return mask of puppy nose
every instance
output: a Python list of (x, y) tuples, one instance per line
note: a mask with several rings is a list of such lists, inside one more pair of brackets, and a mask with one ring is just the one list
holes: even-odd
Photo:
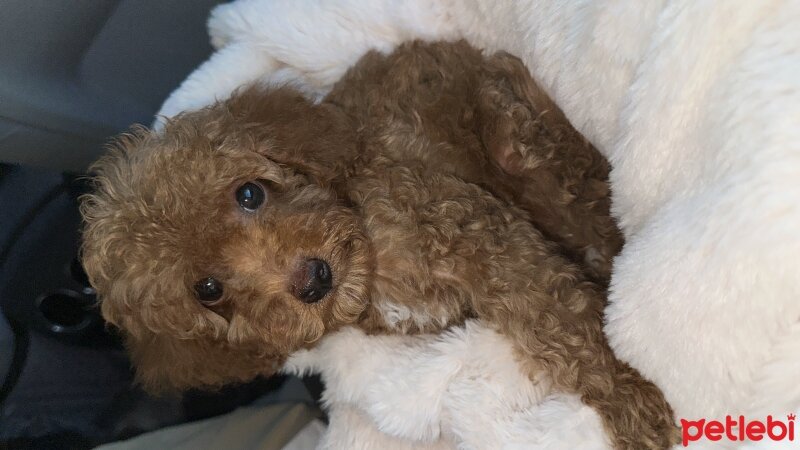
[(319, 259), (310, 259), (305, 261), (299, 269), (296, 275), (293, 290), (294, 296), (305, 303), (314, 303), (322, 299), (332, 288), (332, 272), (330, 267), (327, 262)]

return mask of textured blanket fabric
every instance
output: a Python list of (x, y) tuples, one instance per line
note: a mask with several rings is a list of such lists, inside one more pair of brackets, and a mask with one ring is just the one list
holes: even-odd
[[(628, 240), (615, 265), (606, 330), (616, 353), (662, 387), (680, 419), (719, 418), (739, 414), (762, 419), (768, 414), (782, 416), (800, 407), (800, 262), (800, 2), (793, 0), (736, 1), (684, 0), (648, 2), (528, 0), (493, 2), (474, 0), (373, 0), (240, 0), (216, 8), (208, 25), (217, 52), (166, 101), (161, 113), (166, 116), (205, 105), (247, 82), (293, 83), (312, 96), (322, 95), (370, 47), (388, 51), (405, 39), (465, 39), (490, 51), (501, 49), (519, 55), (572, 121), (612, 161), (613, 210)], [(329, 382), (328, 398), (333, 412), (328, 445), (351, 448), (357, 426), (402, 446), (413, 442), (483, 448), (526, 442), (551, 442), (541, 448), (577, 448), (581, 445), (556, 427), (571, 423), (590, 436), (598, 434), (596, 417), (569, 396), (548, 396), (545, 386), (515, 381), (513, 361), (495, 361), (509, 351), (505, 342), (475, 324), (441, 337), (368, 338), (349, 330), (322, 343), (327, 352), (314, 351), (292, 359), (292, 370), (320, 370)], [(480, 342), (481, 351), (458, 351), (459, 344)], [(723, 440), (713, 445), (732, 447), (742, 443)], [(450, 346), (454, 354), (443, 355), (440, 349)], [(776, 445), (766, 440), (753, 445)], [(494, 407), (501, 412), (483, 415)]]
[(288, 361), (285, 370), (292, 373), (322, 372), (327, 388), (323, 398), (329, 407), (331, 424), (322, 444), (322, 448), (339, 449), (416, 448), (435, 449), (461, 448), (482, 449), (498, 448), (581, 449), (606, 449), (609, 445), (596, 413), (574, 396), (552, 393), (547, 379), (531, 381), (523, 373), (515, 359), (510, 344), (505, 338), (475, 322), (470, 323), (439, 336), (391, 336), (369, 337), (355, 329), (348, 329), (326, 338), (315, 350), (298, 352)]

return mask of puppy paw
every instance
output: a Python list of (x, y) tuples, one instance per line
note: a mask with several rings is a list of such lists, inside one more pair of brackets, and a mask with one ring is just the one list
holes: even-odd
[(601, 410), (601, 415), (604, 420), (607, 430), (611, 433), (615, 448), (629, 450), (649, 449), (656, 450), (668, 449), (680, 441), (680, 432), (674, 421), (672, 409), (659, 389), (652, 383), (641, 378), (635, 370), (631, 369), (621, 379), (617, 379), (613, 397)]
[(584, 266), (588, 275), (595, 281), (602, 284), (607, 283), (611, 276), (613, 259), (613, 254), (608, 245), (590, 245), (583, 250), (583, 258)]

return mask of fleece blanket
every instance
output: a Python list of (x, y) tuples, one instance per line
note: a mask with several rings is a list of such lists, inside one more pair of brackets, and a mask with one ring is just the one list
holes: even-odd
[[(779, 419), (794, 428), (787, 415), (800, 409), (800, 176), (800, 4), (795, 0), (734, 1), (690, 0), (623, 2), (612, 0), (511, 0), (500, 2), (473, 0), (238, 0), (214, 9), (208, 25), (215, 53), (166, 100), (160, 113), (165, 117), (209, 104), (247, 82), (292, 83), (314, 98), (321, 96), (368, 49), (387, 51), (406, 39), (465, 39), (487, 51), (506, 50), (520, 57), (573, 123), (612, 162), (613, 211), (628, 241), (615, 261), (605, 330), (617, 355), (660, 386), (684, 425), (684, 437), (698, 447), (791, 446), (788, 435), (738, 433), (744, 423)], [(321, 445), (330, 448), (413, 446), (479, 448), (515, 447), (570, 448), (605, 445), (596, 417), (570, 396), (549, 392), (546, 384), (521, 380), (505, 341), (474, 323), (442, 336), (369, 338), (349, 329), (322, 342), (322, 350), (295, 355), (286, 368), (292, 371), (320, 370), (328, 383), (327, 398), (332, 414), (331, 425)], [(726, 423), (728, 414), (745, 422)], [(720, 435), (715, 420), (725, 429)]]

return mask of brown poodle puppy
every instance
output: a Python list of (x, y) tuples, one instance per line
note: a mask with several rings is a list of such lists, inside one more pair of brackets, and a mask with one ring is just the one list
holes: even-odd
[[(159, 133), (140, 130), (118, 141), (118, 149), (96, 164), (96, 192), (84, 199), (85, 230), (83, 256), (86, 269), (101, 298), (104, 317), (124, 331), (141, 380), (148, 386), (216, 386), (276, 371), (291, 352), (314, 345), (324, 334), (350, 324), (375, 332), (404, 333), (437, 331), (476, 316), (511, 339), (531, 376), (546, 371), (559, 389), (579, 393), (584, 401), (597, 409), (618, 448), (665, 448), (677, 438), (671, 410), (658, 389), (613, 355), (602, 331), (604, 294), (552, 239), (582, 259), (610, 259), (620, 242), (607, 212), (606, 166), (536, 86), (519, 60), (503, 54), (488, 59), (464, 43), (410, 43), (388, 56), (369, 53), (346, 75), (321, 104), (313, 104), (290, 88), (250, 88), (206, 109), (176, 117)], [(602, 262), (593, 270), (601, 278), (607, 273)], [(531, 213), (510, 204), (516, 199)]]

